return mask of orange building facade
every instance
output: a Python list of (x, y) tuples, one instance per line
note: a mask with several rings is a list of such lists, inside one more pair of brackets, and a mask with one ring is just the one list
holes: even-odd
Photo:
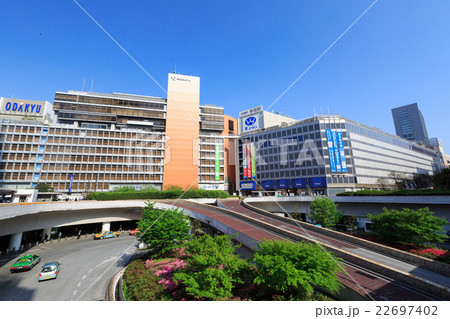
[(165, 189), (174, 185), (182, 187), (183, 189), (192, 188), (198, 188), (198, 152), (199, 130), (200, 78), (191, 76), (187, 76), (176, 74), (169, 74), (168, 79), (168, 88), (166, 122), (166, 136), (164, 166), (163, 184)]

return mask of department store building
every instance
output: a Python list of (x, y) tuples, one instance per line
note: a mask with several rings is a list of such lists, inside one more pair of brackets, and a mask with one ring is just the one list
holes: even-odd
[(394, 172), (409, 176), (417, 174), (433, 174), (442, 167), (439, 153), (415, 143), (348, 119), (338, 115), (328, 115), (316, 116), (299, 121), (280, 117), (275, 125), (272, 121), (270, 126), (266, 126), (264, 118), (271, 113), (256, 108), (241, 112), (240, 118), (239, 158), (240, 166), (239, 175), (241, 191), (245, 194), (259, 191), (261, 195), (268, 194), (301, 195), (327, 195), (332, 196), (340, 192), (362, 189), (373, 189), (380, 188), (380, 178), (389, 178), (389, 173)]
[[(54, 188), (56, 192), (77, 192), (104, 191), (126, 186), (142, 189), (148, 187), (162, 189), (172, 186), (227, 190), (236, 186), (230, 184), (225, 168), (230, 165), (224, 155), (228, 150), (225, 140), (237, 134), (237, 121), (228, 116), (225, 124), (224, 108), (213, 105), (199, 105), (200, 78), (172, 73), (168, 75), (167, 98), (115, 93), (110, 94), (72, 91), (55, 93), (53, 105), (45, 101), (31, 101), (2, 98), (0, 107), (0, 189), (23, 189), (36, 187), (38, 183), (44, 183)], [(38, 113), (36, 105), (40, 105)]]

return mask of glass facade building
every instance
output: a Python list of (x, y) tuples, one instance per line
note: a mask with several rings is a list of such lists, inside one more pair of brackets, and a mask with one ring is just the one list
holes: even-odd
[[(241, 135), (239, 142), (240, 176), (242, 190), (281, 190), (286, 193), (295, 194), (322, 194), (333, 195), (339, 192), (364, 188), (379, 188), (378, 179), (383, 177), (387, 178), (391, 172), (395, 172), (410, 175), (421, 173), (432, 174), (439, 166), (439, 158), (436, 152), (417, 144), (336, 115), (318, 116), (287, 125), (281, 125), (260, 129)], [(247, 145), (251, 145), (255, 148), (254, 155), (248, 151)], [(248, 169), (249, 165), (254, 167), (252, 172)]]
[(392, 109), (392, 114), (397, 135), (405, 139), (415, 141), (428, 141), (428, 135), (424, 119), (421, 112), (418, 107), (417, 103), (408, 105)]

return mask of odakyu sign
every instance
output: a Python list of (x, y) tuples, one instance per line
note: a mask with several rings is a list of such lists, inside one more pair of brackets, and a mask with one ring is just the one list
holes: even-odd
[(41, 101), (22, 100), (16, 99), (11, 99), (1, 98), (0, 109), (1, 114), (15, 114), (26, 115), (39, 116), (43, 116), (44, 111), (45, 107), (45, 102)]

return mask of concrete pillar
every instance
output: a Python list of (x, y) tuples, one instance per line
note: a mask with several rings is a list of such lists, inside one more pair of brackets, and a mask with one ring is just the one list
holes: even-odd
[(21, 242), (23, 233), (17, 233), (11, 235), (9, 244), (9, 248), (8, 248), (10, 252), (14, 250), (17, 251), (20, 249)]
[(48, 236), (48, 240), (50, 240), (51, 234), (51, 228), (47, 228), (42, 230), (41, 239), (43, 241), (45, 237), (46, 232)]
[(102, 231), (110, 231), (110, 222), (104, 222), (102, 225)]

